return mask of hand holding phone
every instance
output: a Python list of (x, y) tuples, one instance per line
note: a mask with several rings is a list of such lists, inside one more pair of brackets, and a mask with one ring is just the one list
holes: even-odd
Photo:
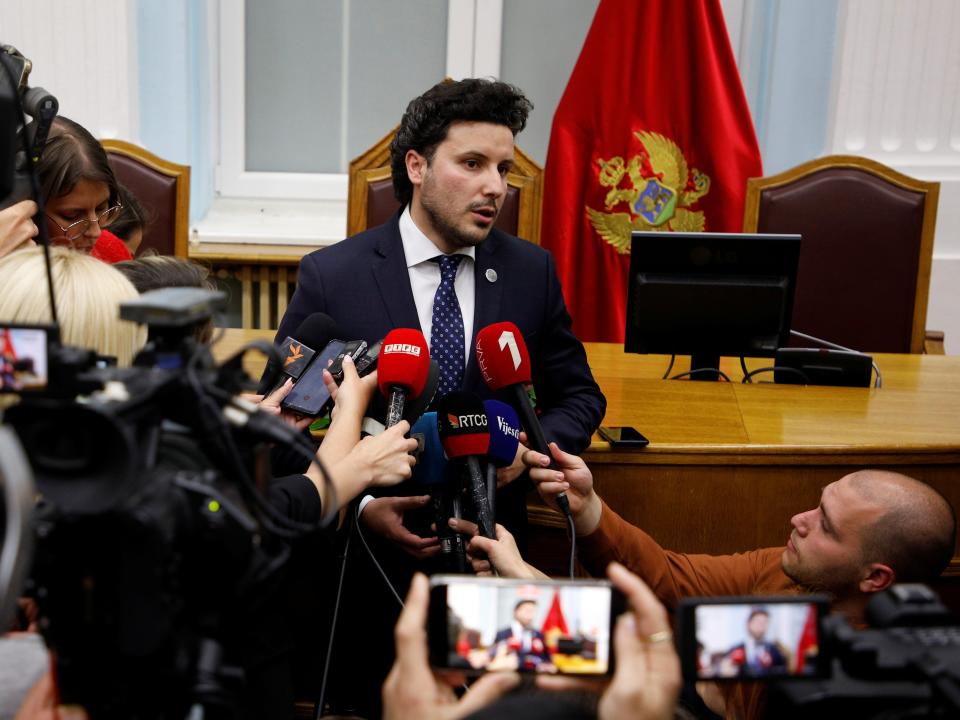
[(437, 668), (458, 670), (473, 674), (502, 670), (550, 675), (569, 674), (581, 677), (609, 677), (613, 670), (611, 643), (612, 624), (623, 605), (622, 596), (614, 591), (609, 582), (588, 580), (564, 581), (469, 577), (460, 575), (439, 575), (431, 578), (431, 598), (428, 628), (431, 662)]

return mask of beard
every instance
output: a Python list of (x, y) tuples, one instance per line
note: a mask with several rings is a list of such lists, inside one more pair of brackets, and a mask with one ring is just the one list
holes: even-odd
[(429, 173), (424, 181), (420, 198), (420, 204), (435, 230), (451, 245), (458, 248), (473, 247), (480, 245), (489, 234), (499, 213), (495, 200), (473, 203), (464, 209), (468, 212), (484, 208), (494, 209), (494, 215), (489, 226), (485, 228), (471, 226), (472, 232), (457, 226), (452, 215), (450, 208), (443, 201), (442, 197), (436, 197), (441, 194), (436, 192)]
[(825, 576), (826, 573), (781, 560), (781, 568), (785, 575), (800, 587), (802, 593), (821, 593), (829, 596), (834, 601), (851, 593), (851, 588), (856, 586), (855, 578), (852, 573), (847, 577), (845, 573), (834, 573), (829, 577)]

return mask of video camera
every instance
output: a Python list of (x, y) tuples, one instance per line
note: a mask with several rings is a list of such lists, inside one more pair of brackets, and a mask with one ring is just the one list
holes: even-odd
[(870, 629), (856, 630), (840, 616), (826, 618), (824, 625), (825, 650), (832, 666), (832, 677), (808, 683), (796, 680), (783, 681), (772, 686), (768, 706), (771, 717), (796, 718), (813, 716), (879, 718), (954, 718), (960, 716), (960, 625), (931, 589), (923, 585), (901, 584), (879, 594), (868, 603), (865, 615)]
[(834, 717), (878, 718), (957, 717), (960, 712), (960, 626), (928, 586), (901, 583), (872, 598), (865, 609), (869, 629), (856, 629), (841, 615), (829, 615), (829, 599), (821, 595), (726, 598), (687, 598), (678, 607), (678, 643), (686, 681), (759, 681), (767, 683), (767, 717), (785, 718)]
[(30, 88), (28, 82), (33, 63), (11, 45), (0, 45), (0, 62), (4, 67), (0, 69), (0, 210), (34, 195), (29, 168), (40, 159), (53, 121), (58, 111), (58, 101), (52, 94), (39, 87)]
[[(255, 476), (267, 442), (282, 443), (313, 459), (313, 450), (286, 424), (235, 398), (248, 379), (241, 368), (245, 349), (218, 368), (192, 331), (225, 301), (222, 293), (192, 288), (172, 288), (148, 293), (121, 307), (122, 319), (149, 323), (152, 339), (130, 369), (104, 366), (94, 353), (60, 345), (53, 327), (0, 327), (0, 348), (20, 369), (9, 376), (8, 388), (18, 387), (19, 402), (6, 409), (1, 421), (14, 430), (30, 463), (38, 497), (31, 521), (13, 521), (26, 534), (18, 561), (23, 575), (23, 549), (35, 542), (34, 562), (25, 587), (3, 587), (5, 607), (20, 594), (36, 599), (42, 632), (56, 657), (62, 699), (83, 705), (95, 717), (185, 717), (192, 707), (203, 707), (207, 717), (233, 717), (236, 692), (243, 684), (241, 639), (264, 606), (290, 551), (291, 542), (317, 529), (281, 516), (264, 498), (264, 478)], [(15, 499), (31, 496), (24, 468), (0, 463), (0, 479)], [(275, 353), (265, 342), (258, 348)]]

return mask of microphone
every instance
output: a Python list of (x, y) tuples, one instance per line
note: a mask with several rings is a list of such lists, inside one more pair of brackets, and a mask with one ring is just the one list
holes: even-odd
[(482, 400), (474, 393), (456, 392), (444, 396), (439, 400), (437, 412), (439, 437), (449, 460), (464, 458), (471, 496), (477, 517), (477, 523), (482, 535), (496, 540), (495, 526), (491, 518), (487, 495), (486, 484), (480, 470), (479, 457), (486, 455), (490, 445), (490, 436), (487, 416)]
[(510, 466), (515, 458), (519, 444), (520, 424), (517, 414), (509, 405), (498, 400), (489, 399), (484, 401), (484, 407), (487, 413), (490, 436), (490, 446), (488, 451), (487, 480), (487, 494), (492, 518), (495, 522), (496, 514), (495, 501), (497, 485), (497, 468)]
[(423, 393), (429, 377), (430, 367), (429, 351), (424, 336), (419, 330), (404, 328), (391, 330), (383, 341), (378, 362), (378, 383), (381, 393), (388, 398), (388, 404), (385, 427), (390, 428), (403, 418), (406, 399), (414, 400)]
[(329, 315), (322, 313), (313, 313), (304, 318), (293, 336), (287, 336), (278, 347), (282, 360), (281, 370), (282, 374), (279, 381), (270, 392), (274, 391), (283, 385), (288, 377), (296, 382), (313, 359), (317, 349), (325, 347), (329, 340), (335, 337), (337, 332), (335, 321)]
[[(477, 332), (476, 356), (479, 368), (488, 387), (495, 391), (505, 389), (513, 394), (514, 404), (531, 448), (547, 456), (553, 462), (543, 430), (525, 387), (531, 383), (531, 363), (525, 342), (519, 328), (511, 322), (493, 323)], [(562, 511), (569, 516), (569, 501), (563, 492), (555, 497)]]
[(412, 481), (427, 488), (431, 496), (434, 520), (446, 569), (452, 572), (465, 573), (467, 568), (465, 547), (462, 536), (449, 527), (448, 520), (451, 516), (460, 518), (462, 514), (459, 499), (458, 488), (452, 488), (447, 474), (448, 464), (440, 439), (436, 412), (429, 412), (422, 415), (412, 427), (410, 436), (418, 441), (418, 448), (416, 452), (417, 461), (413, 471)]

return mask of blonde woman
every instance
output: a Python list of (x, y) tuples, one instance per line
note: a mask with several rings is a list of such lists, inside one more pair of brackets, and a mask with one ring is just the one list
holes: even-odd
[[(135, 355), (146, 342), (147, 332), (145, 327), (119, 319), (119, 304), (138, 297), (137, 290), (124, 275), (110, 266), (85, 254), (63, 247), (50, 247), (50, 257), (60, 328), (60, 339), (63, 344), (91, 349), (102, 355), (116, 357), (119, 366), (130, 366)], [(51, 320), (43, 249), (38, 246), (14, 252), (0, 260), (0, 323), (33, 324), (49, 324)]]

